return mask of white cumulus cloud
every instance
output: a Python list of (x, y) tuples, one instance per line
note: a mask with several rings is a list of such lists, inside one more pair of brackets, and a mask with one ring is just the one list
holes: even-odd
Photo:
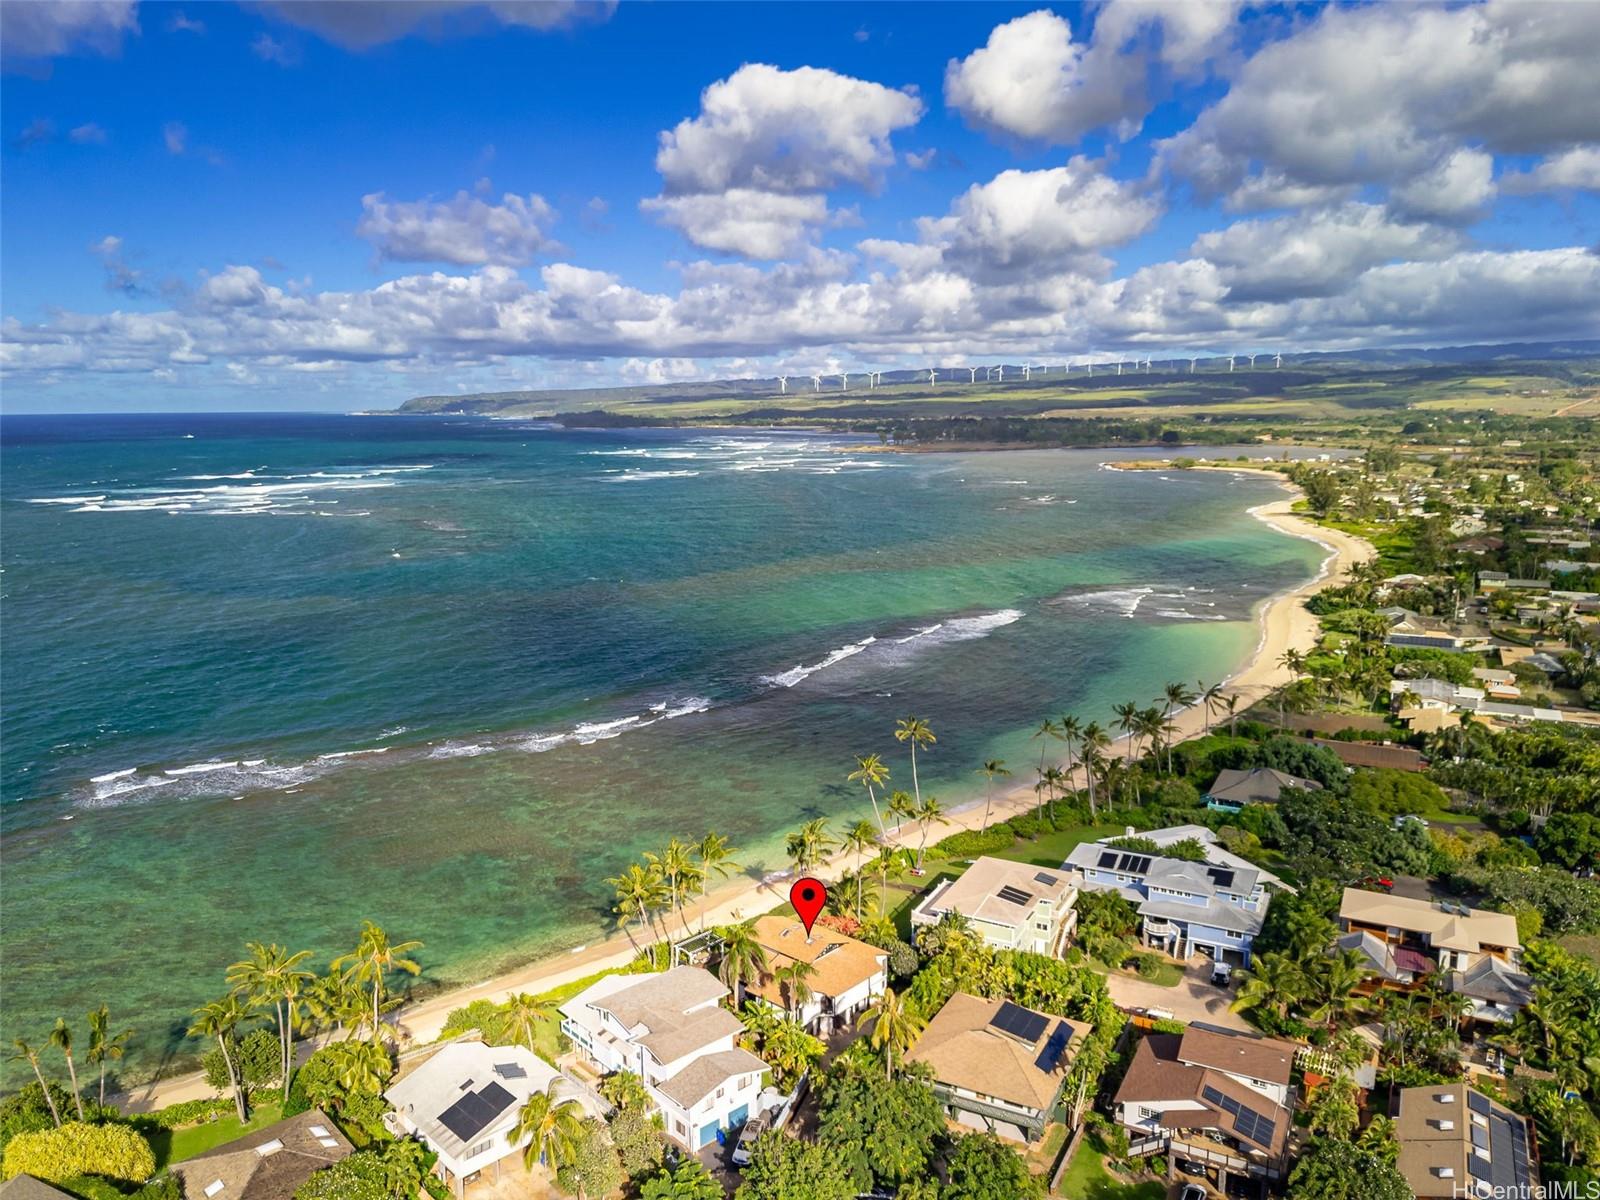
[(362, 197), (363, 212), (355, 232), (372, 243), (381, 259), (398, 262), (441, 262), (459, 265), (524, 265), (556, 245), (547, 233), (557, 214), (541, 196), (505, 194), (497, 205), (461, 190), (450, 200), (391, 201), (381, 192)]

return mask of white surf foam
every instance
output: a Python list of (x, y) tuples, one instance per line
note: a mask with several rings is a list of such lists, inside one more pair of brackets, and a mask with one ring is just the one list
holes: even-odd
[(792, 687), (814, 674), (862, 652), (877, 641), (876, 637), (867, 637), (861, 641), (835, 649), (820, 661), (809, 666), (801, 664), (778, 674), (762, 677), (764, 683), (787, 688)]

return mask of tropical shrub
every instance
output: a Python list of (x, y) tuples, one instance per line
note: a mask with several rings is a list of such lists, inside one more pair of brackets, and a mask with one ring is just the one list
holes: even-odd
[(316, 1171), (294, 1192), (294, 1200), (392, 1200), (393, 1192), (386, 1169), (379, 1156), (370, 1151), (360, 1151), (329, 1167)]
[(42, 1180), (54, 1182), (81, 1175), (97, 1175), (131, 1184), (141, 1184), (156, 1172), (155, 1157), (147, 1140), (131, 1126), (120, 1124), (91, 1125), (69, 1121), (59, 1128), (21, 1133), (15, 1136), (6, 1147), (0, 1173), (6, 1180), (25, 1173)]
[[(248, 1090), (267, 1086), (279, 1081), (281, 1072), (281, 1046), (276, 1032), (264, 1028), (249, 1032), (232, 1045), (230, 1052), (234, 1068)], [(227, 1062), (219, 1046), (215, 1047), (202, 1058), (202, 1067), (207, 1083), (220, 1094), (230, 1093), (234, 1083), (228, 1074)]]
[(759, 1139), (734, 1200), (855, 1200), (858, 1190), (847, 1167), (832, 1149), (770, 1130)]
[[(55, 1128), (55, 1120), (43, 1089), (36, 1080), (0, 1102), (0, 1153), (16, 1134)], [(54, 1102), (56, 1113), (65, 1114), (74, 1110), (71, 1093), (51, 1081), (49, 1097)]]
[(723, 1188), (696, 1158), (686, 1158), (674, 1169), (664, 1168), (645, 1182), (640, 1192), (640, 1200), (724, 1200)]
[(1043, 1184), (1030, 1174), (1020, 1155), (991, 1135), (973, 1132), (957, 1138), (948, 1159), (948, 1184), (940, 1194), (942, 1200), (1029, 1200), (1043, 1195)]
[(163, 1129), (175, 1129), (216, 1119), (234, 1113), (233, 1100), (222, 1098), (210, 1098), (182, 1102), (136, 1117), (137, 1123)]
[(1000, 823), (982, 831), (976, 830), (958, 832), (944, 838), (933, 845), (932, 852), (935, 857), (958, 859), (996, 853), (1011, 847), (1016, 839), (1012, 824)]
[(582, 1130), (575, 1143), (571, 1159), (559, 1167), (556, 1174), (557, 1184), (566, 1192), (582, 1196), (606, 1197), (618, 1190), (625, 1179), (617, 1152), (607, 1135), (605, 1125), (593, 1118), (585, 1118), (582, 1123)]

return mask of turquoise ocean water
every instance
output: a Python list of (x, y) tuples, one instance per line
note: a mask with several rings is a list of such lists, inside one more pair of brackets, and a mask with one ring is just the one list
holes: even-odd
[(1101, 469), (1112, 450), (897, 456), (806, 434), (713, 430), (571, 432), (481, 419), (301, 416), (8, 417), (0, 423), (4, 698), (0, 748), (0, 1016), (10, 1036), (35, 1036), (103, 1001), (137, 1030), (130, 1075), (190, 1051), (178, 1035), (188, 1009), (222, 989), (221, 969), (252, 938), (335, 953), (369, 916), (400, 937), (422, 938), (428, 977), (455, 983), (602, 937), (612, 926), (605, 878), (643, 849), (715, 828), (733, 839), (750, 874), (782, 869), (781, 834), (812, 816), (856, 813), (866, 802), (844, 780), (856, 753), (880, 752), (907, 785), (908, 765), (890, 730), (908, 712), (928, 718), (940, 741), (922, 761), (924, 788), (955, 804), (979, 793), (978, 762), (1001, 756), (1024, 778), (1038, 750), (1029, 733), (1045, 713), (1106, 719), (1114, 702), (1152, 699), (1166, 680), (1220, 679), (1255, 645), (1254, 605), (1314, 573), (1321, 549), (1269, 529), (1246, 510), (1282, 494), (1263, 479), (1199, 473), (1128, 474)]

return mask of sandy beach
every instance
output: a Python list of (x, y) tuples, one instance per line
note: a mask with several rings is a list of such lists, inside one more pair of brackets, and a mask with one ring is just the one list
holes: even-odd
[[(1352, 567), (1375, 556), (1373, 547), (1361, 539), (1317, 526), (1289, 510), (1299, 493), (1277, 472), (1223, 465), (1192, 468), (1268, 476), (1287, 489), (1285, 497), (1251, 509), (1252, 515), (1286, 534), (1314, 541), (1329, 551), (1315, 579), (1265, 602), (1256, 615), (1261, 633), (1253, 656), (1224, 682), (1224, 694), (1238, 695), (1240, 712), (1292, 678), (1278, 663), (1287, 649), (1308, 650), (1315, 644), (1318, 623), (1302, 602), (1315, 592), (1343, 581)], [(425, 1045), (438, 1037), (450, 1011), (482, 998), (498, 1003), (513, 993), (546, 991), (603, 970), (624, 966), (636, 953), (621, 931), (604, 941), (535, 962), (474, 985), (441, 993), (397, 1011), (394, 1022), (403, 1046)], [(763, 913), (786, 899), (789, 882), (786, 878), (758, 882), (741, 878), (711, 893), (704, 902), (705, 924), (731, 923)], [(162, 1080), (135, 1088), (117, 1101), (130, 1111), (144, 1111), (214, 1094), (196, 1073)], [(1031, 785), (1020, 784), (996, 796), (990, 818), (991, 822), (1033, 808), (1039, 802)], [(986, 805), (980, 800), (949, 813), (948, 822), (933, 833), (934, 839), (982, 825)], [(1202, 735), (1207, 727), (1207, 713), (1197, 705), (1174, 715), (1178, 741)], [(825, 878), (836, 875), (854, 861), (841, 853), (821, 873)], [(701, 906), (696, 904), (688, 913), (691, 925), (699, 927)], [(310, 1053), (310, 1044), (302, 1044), (301, 1055)]]

